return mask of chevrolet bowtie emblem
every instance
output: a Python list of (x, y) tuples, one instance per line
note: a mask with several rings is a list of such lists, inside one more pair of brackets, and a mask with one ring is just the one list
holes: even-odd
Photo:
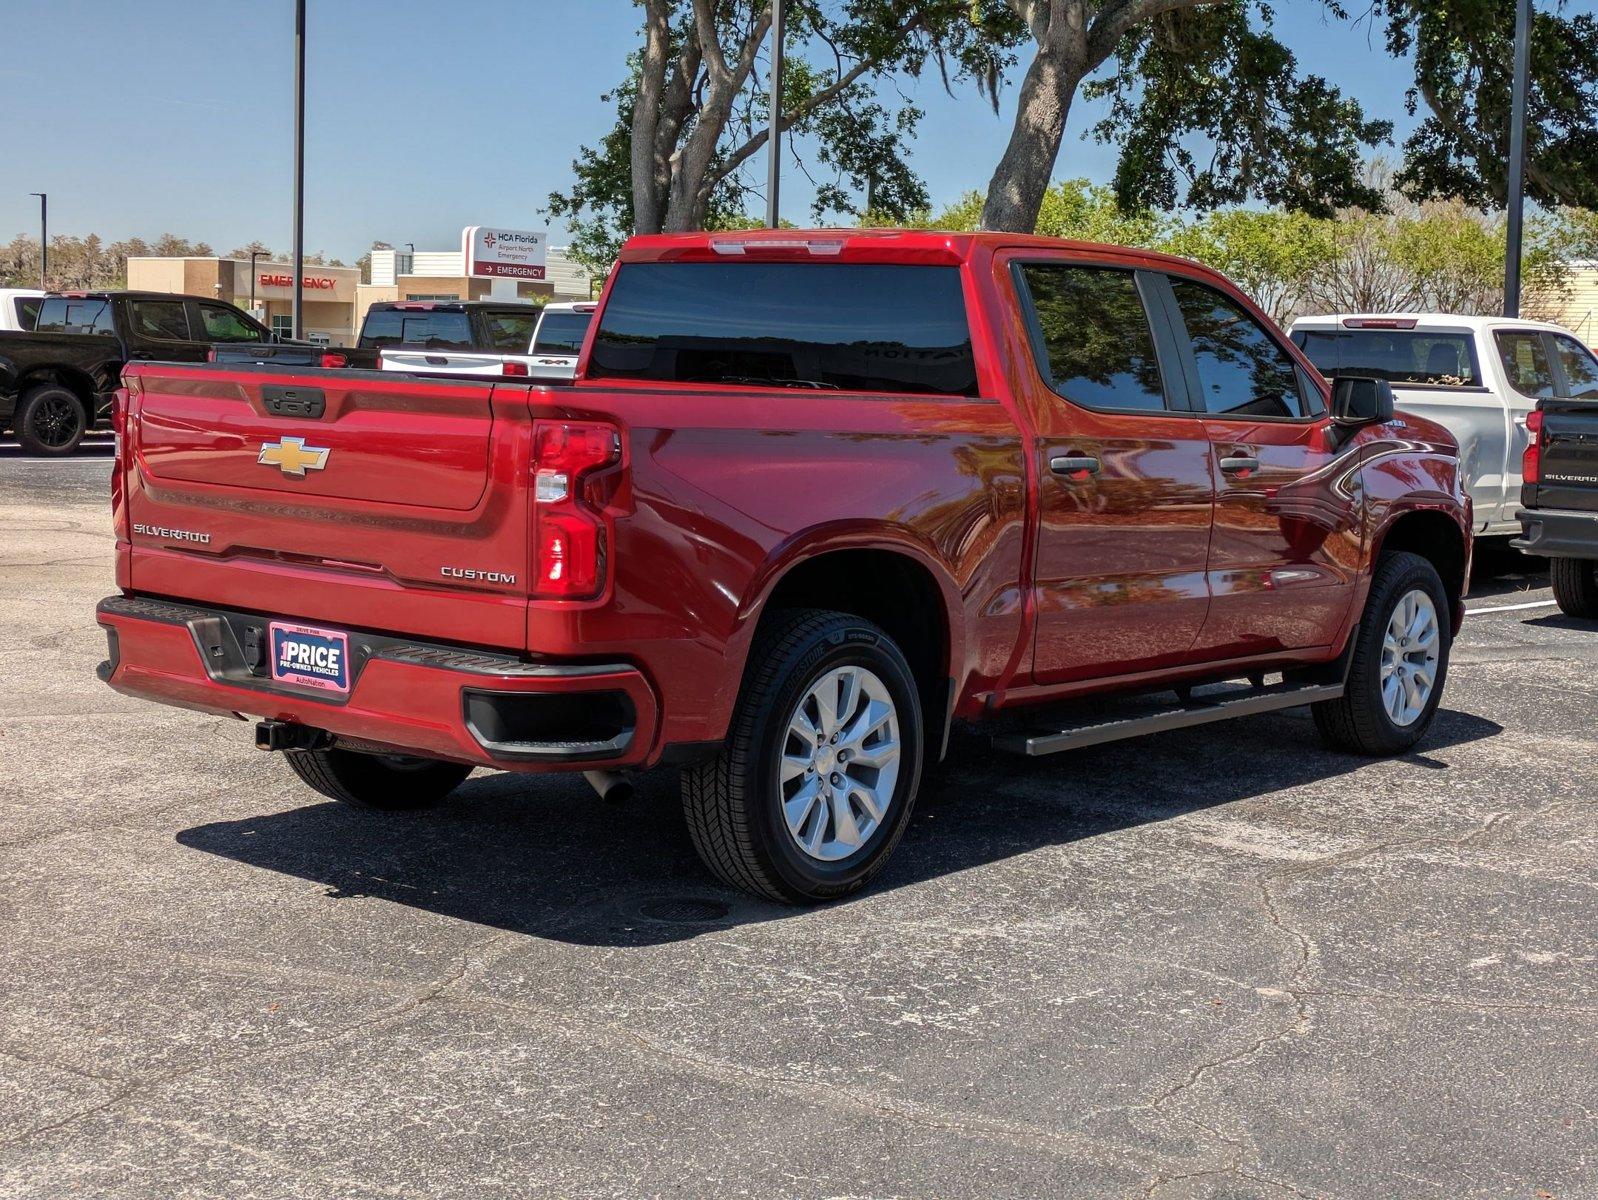
[(306, 446), (303, 438), (286, 436), (274, 443), (263, 443), (257, 460), (258, 464), (278, 466), (284, 475), (303, 477), (307, 470), (320, 470), (324, 468), (330, 454), (330, 448)]

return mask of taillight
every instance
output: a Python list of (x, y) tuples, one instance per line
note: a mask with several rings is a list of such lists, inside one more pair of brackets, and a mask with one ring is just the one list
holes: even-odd
[(529, 368), (526, 363), (514, 361), (507, 361), (502, 364), (502, 375), (507, 376), (520, 376), (524, 377), (529, 375)]
[(588, 478), (621, 460), (620, 429), (607, 423), (539, 421), (534, 426), (533, 465), (533, 596), (556, 599), (590, 599), (600, 594), (604, 587), (609, 536), (609, 518), (585, 493)]
[(114, 528), (119, 541), (130, 541), (131, 533), (127, 506), (125, 468), (130, 449), (128, 441), (130, 394), (134, 384), (130, 383), (114, 390), (111, 414), (111, 423), (114, 437), (115, 459), (111, 477), (111, 498)]
[(324, 352), (320, 355), (319, 364), (321, 368), (345, 368), (348, 364), (348, 358), (342, 353)]
[(1533, 410), (1527, 415), (1526, 426), (1528, 438), (1522, 464), (1523, 483), (1534, 485), (1540, 483), (1540, 469), (1541, 433), (1544, 421), (1544, 413), (1540, 410)]
[(213, 347), (207, 350), (206, 361), (209, 363), (215, 363), (217, 360), (217, 350)]

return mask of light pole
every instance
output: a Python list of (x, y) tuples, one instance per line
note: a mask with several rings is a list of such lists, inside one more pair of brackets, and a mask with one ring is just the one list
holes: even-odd
[(40, 251), (40, 290), (47, 290), (46, 278), (47, 274), (48, 241), (47, 234), (47, 193), (29, 193), (40, 198), (40, 218), (41, 228)]
[(296, 0), (295, 37), (295, 115), (293, 251), (292, 335), (295, 340), (303, 340), (303, 284), (304, 252), (303, 228), (304, 188), (305, 26), (306, 22), (306, 0)]
[(266, 252), (258, 251), (252, 251), (250, 257), (250, 281), (249, 304), (252, 317), (256, 307), (256, 285), (257, 281), (256, 268), (256, 263), (259, 258), (264, 256)]
[(1517, 7), (1513, 68), (1509, 173), (1507, 203), (1506, 257), (1503, 313), (1505, 317), (1518, 317), (1520, 308), (1527, 111), (1528, 103), (1531, 17), (1531, 0), (1518, 0)]
[(768, 139), (768, 196), (766, 225), (777, 229), (779, 222), (780, 130), (784, 27), (784, 0), (773, 0), (772, 34), (773, 38), (770, 95), (770, 123)]

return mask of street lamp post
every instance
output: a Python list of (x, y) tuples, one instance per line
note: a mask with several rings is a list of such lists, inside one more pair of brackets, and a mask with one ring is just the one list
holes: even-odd
[(1518, 0), (1513, 65), (1509, 174), (1507, 198), (1506, 258), (1503, 312), (1505, 317), (1519, 317), (1520, 306), (1527, 112), (1528, 103), (1531, 15), (1531, 0)]
[(295, 49), (295, 113), (293, 255), (292, 335), (295, 340), (303, 340), (303, 285), (304, 251), (303, 229), (304, 183), (305, 38), (306, 0), (296, 0)]
[(256, 307), (256, 286), (257, 280), (256, 263), (259, 258), (265, 256), (263, 251), (252, 251), (250, 257), (250, 281), (249, 304), (252, 316)]
[(784, 0), (773, 0), (771, 77), (770, 92), (770, 122), (768, 140), (768, 196), (766, 225), (771, 228), (779, 227), (779, 215), (781, 85), (783, 65), (784, 17)]
[(41, 229), (40, 248), (40, 290), (47, 290), (47, 265), (48, 247), (47, 224), (47, 193), (29, 193), (40, 198), (40, 225)]

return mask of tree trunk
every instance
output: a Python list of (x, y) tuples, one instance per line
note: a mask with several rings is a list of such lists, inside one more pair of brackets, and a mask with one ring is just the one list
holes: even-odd
[(1017, 115), (1009, 142), (989, 184), (981, 220), (982, 229), (1024, 233), (1034, 233), (1041, 205), (1059, 152), (1072, 99), (1083, 76), (1075, 57), (1041, 47), (1026, 75), (1019, 94)]
[(659, 172), (654, 153), (657, 128), (660, 118), (668, 64), (669, 37), (668, 16), (665, 6), (657, 0), (645, 4), (645, 47), (640, 67), (639, 83), (633, 110), (630, 156), (635, 233), (657, 233), (661, 225)]

